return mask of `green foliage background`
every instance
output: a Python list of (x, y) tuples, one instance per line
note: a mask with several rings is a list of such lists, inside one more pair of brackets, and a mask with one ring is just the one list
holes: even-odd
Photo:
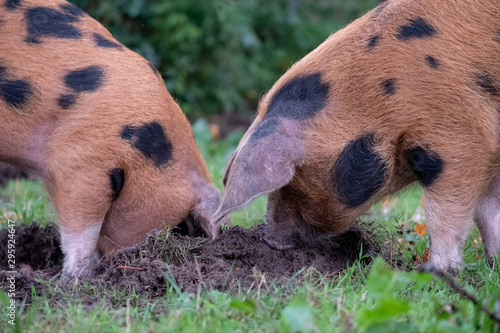
[(332, 33), (377, 5), (378, 0), (151, 0), (72, 0), (75, 4), (82, 8), (106, 27), (121, 42), (142, 55), (158, 67), (170, 92), (192, 120), (200, 116), (223, 115), (237, 113), (239, 117), (246, 115), (252, 119), (260, 95), (265, 91), (296, 61), (315, 48)]

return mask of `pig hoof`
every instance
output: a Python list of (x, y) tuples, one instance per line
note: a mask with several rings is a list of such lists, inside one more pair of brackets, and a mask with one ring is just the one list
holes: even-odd
[(263, 235), (263, 240), (271, 247), (278, 250), (285, 250), (293, 248), (296, 244), (290, 239), (287, 240), (286, 237), (275, 237), (277, 236), (273, 234)]
[(431, 257), (431, 260), (426, 264), (425, 264), (423, 269), (428, 271), (429, 272), (440, 274), (445, 273), (449, 274), (453, 276), (458, 276), (461, 268), (464, 267), (462, 262), (456, 261), (451, 261), (447, 263), (443, 260), (440, 261), (436, 260), (433, 261)]
[(70, 273), (63, 271), (60, 278), (60, 281), (64, 283), (68, 283), (69, 282), (75, 278), (75, 276)]
[(95, 275), (95, 270), (98, 266), (98, 259), (99, 257), (97, 251), (96, 251), (83, 258), (79, 256), (74, 257), (69, 255), (66, 256), (61, 277), (61, 281), (67, 282), (75, 278), (82, 279), (87, 279)]
[(82, 269), (77, 272), (71, 272), (63, 270), (60, 280), (63, 282), (69, 282), (73, 280), (83, 280), (88, 279), (94, 275), (94, 269)]
[(492, 257), (487, 258), (486, 261), (488, 266), (493, 270), (494, 270), (496, 266), (500, 263), (500, 256), (498, 256), (498, 259), (496, 259)]

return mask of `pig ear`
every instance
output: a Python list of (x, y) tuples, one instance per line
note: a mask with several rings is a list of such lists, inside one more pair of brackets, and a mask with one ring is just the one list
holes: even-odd
[(256, 127), (260, 124), (261, 124), (257, 118), (251, 125), (240, 141), (237, 148), (234, 153), (233, 153), (229, 159), (225, 169), (224, 172), (222, 180), (224, 186), (226, 186), (229, 174), (229, 172), (231, 168), (235, 158), (240, 150), (245, 144), (248, 139), (254, 131)]
[(224, 186), (226, 186), (228, 181), (229, 173), (235, 158), (238, 152), (238, 150), (236, 150), (231, 156), (224, 171), (223, 177), (222, 180)]
[(305, 150), (302, 140), (298, 137), (299, 131), (298, 124), (294, 121), (271, 118), (261, 123), (239, 148), (230, 160), (224, 176), (226, 188), (221, 205), (211, 221), (215, 223), (230, 213), (245, 206), (259, 196), (276, 190), (288, 184), (293, 178), (295, 171), (295, 166), (299, 160), (303, 158)]

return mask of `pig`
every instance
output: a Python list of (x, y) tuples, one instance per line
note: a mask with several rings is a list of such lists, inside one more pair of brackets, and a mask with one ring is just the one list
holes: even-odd
[(480, 229), (487, 258), (499, 257), (500, 243), (500, 7), (495, 0), (462, 1), (448, 0), (388, 0), (333, 35), (289, 69), (260, 101), (256, 119), (245, 134), (228, 163), (223, 178), (225, 189), (221, 204), (213, 219), (214, 224), (232, 212), (243, 207), (260, 195), (268, 193), (267, 230), (262, 238), (272, 247), (283, 250), (296, 246), (297, 241), (309, 241), (346, 231), (376, 202), (416, 182), (423, 186), (425, 216), (430, 239), (430, 263), (440, 269), (456, 272), (462, 264), (462, 249), (473, 220)]
[(214, 186), (204, 161), (197, 148), (189, 122), (167, 90), (159, 73), (153, 65), (121, 44), (101, 25), (76, 6), (62, 0), (4, 0), (0, 4), (0, 159), (39, 176), (52, 199), (58, 219), (64, 260), (62, 280), (90, 277), (94, 272), (98, 257), (113, 250), (140, 242), (150, 229), (181, 226), (188, 232), (203, 231), (211, 240), (218, 235), (219, 228), (209, 222), (220, 202), (220, 195)]

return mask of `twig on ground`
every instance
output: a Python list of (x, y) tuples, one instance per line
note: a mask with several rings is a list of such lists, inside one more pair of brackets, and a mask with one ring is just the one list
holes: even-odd
[[(480, 303), (476, 296), (468, 291), (463, 287), (458, 284), (456, 278), (450, 274), (438, 268), (431, 264), (427, 263), (419, 266), (419, 272), (424, 273), (431, 273), (439, 277), (443, 278), (448, 285), (451, 289), (459, 294), (464, 298), (470, 300), (475, 306), (480, 306), (482, 311), (488, 315), (494, 322), (500, 323), (500, 313), (493, 312), (487, 307)], [(500, 303), (500, 300), (495, 301)]]
[(118, 268), (126, 269), (135, 270), (144, 270), (145, 268), (134, 267), (126, 266), (118, 266)]

